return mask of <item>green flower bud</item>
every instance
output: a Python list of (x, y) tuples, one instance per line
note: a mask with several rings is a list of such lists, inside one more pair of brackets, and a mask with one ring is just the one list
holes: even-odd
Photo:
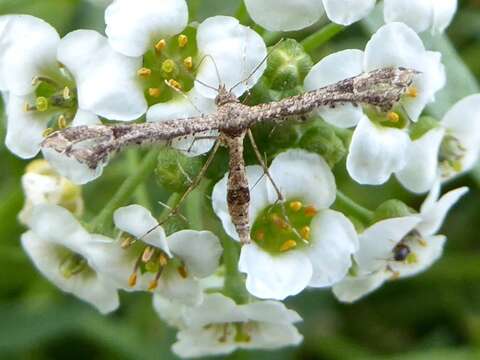
[(344, 158), (347, 154), (347, 147), (331, 126), (323, 122), (317, 122), (315, 125), (306, 131), (300, 140), (299, 146), (307, 151), (316, 153), (322, 156), (326, 160), (330, 167), (334, 166)]
[(158, 157), (158, 164), (156, 171), (157, 180), (162, 187), (169, 191), (177, 193), (181, 193), (185, 192), (200, 171), (202, 166), (202, 159), (198, 157), (191, 158), (186, 156), (179, 151), (171, 148), (167, 147), (163, 148)]
[(374, 217), (372, 223), (375, 223), (384, 220), (392, 218), (403, 217), (413, 215), (415, 212), (403, 202), (399, 200), (395, 199), (391, 199), (384, 202), (376, 209), (374, 213)]
[(432, 117), (428, 116), (421, 116), (417, 122), (412, 124), (410, 128), (410, 136), (412, 140), (416, 140), (420, 138), (424, 135), (429, 131), (439, 126), (438, 121)]

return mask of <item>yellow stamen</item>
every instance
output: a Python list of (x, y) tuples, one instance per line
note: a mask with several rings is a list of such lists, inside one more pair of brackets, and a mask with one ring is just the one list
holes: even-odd
[(185, 279), (186, 278), (188, 277), (188, 273), (186, 268), (185, 265), (184, 265), (177, 267), (177, 270), (180, 276)]
[(133, 288), (134, 287), (136, 286), (137, 282), (137, 275), (136, 273), (132, 273), (129, 278), (128, 281), (128, 285)]
[(158, 98), (161, 96), (161, 89), (159, 88), (149, 88), (148, 91), (148, 93), (151, 97)]
[(151, 76), (152, 72), (152, 70), (148, 68), (144, 67), (142, 67), (137, 71), (137, 75), (142, 78), (147, 78)]
[(428, 245), (427, 241), (425, 239), (421, 238), (422, 239), (418, 239), (418, 241), (422, 247), (427, 247)]
[(391, 111), (392, 112), (388, 112), (387, 117), (388, 120), (393, 123), (398, 123), (400, 121), (400, 117), (398, 113)]
[(134, 241), (133, 237), (129, 236), (128, 236), (124, 238), (121, 244), (121, 248), (124, 249), (126, 249), (132, 245)]
[(155, 291), (153, 290), (157, 289), (158, 285), (158, 279), (157, 281), (156, 279), (151, 281), (148, 287), (148, 291)]
[(416, 87), (412, 86), (407, 89), (406, 94), (408, 97), (415, 98), (418, 96), (418, 89)]
[(158, 54), (159, 53), (167, 46), (167, 43), (165, 39), (161, 39), (161, 40), (157, 42), (154, 46), (154, 47)]
[(265, 232), (262, 230), (258, 230), (255, 235), (255, 239), (258, 241), (263, 241), (265, 238)]
[(52, 128), (47, 128), (43, 131), (42, 135), (43, 137), (47, 137), (56, 131)]
[(36, 100), (36, 110), (40, 112), (44, 112), (48, 110), (49, 106), (49, 103), (47, 98), (45, 97), (38, 97)]
[(297, 242), (294, 240), (287, 240), (281, 245), (280, 250), (281, 252), (285, 252), (295, 248), (297, 246)]
[(308, 226), (304, 226), (300, 231), (300, 235), (301, 235), (303, 239), (308, 240), (309, 240), (311, 233), (311, 228)]
[(318, 212), (316, 208), (313, 206), (308, 206), (305, 210), (305, 212), (304, 212), (307, 217), (314, 217), (317, 213)]
[(168, 80), (168, 84), (169, 86), (178, 90), (181, 90), (182, 89), (182, 85), (177, 81), (173, 79), (169, 79), (171, 80)]
[(175, 62), (171, 59), (167, 59), (162, 63), (161, 68), (165, 73), (170, 74), (175, 70)]
[(290, 229), (290, 225), (281, 217), (277, 214), (275, 214), (275, 213), (271, 215), (271, 221), (279, 228), (283, 230), (287, 230)]
[(183, 34), (180, 34), (178, 37), (178, 45), (180, 48), (184, 48), (188, 43), (188, 39), (189, 40), (187, 36)]
[(410, 265), (416, 264), (418, 262), (418, 258), (416, 254), (415, 253), (411, 253), (407, 256), (406, 261), (406, 263)]
[(168, 257), (163, 253), (162, 252), (159, 256), (159, 263), (161, 267), (165, 267), (168, 263)]
[(193, 59), (190, 55), (189, 57), (185, 58), (183, 61), (184, 66), (189, 70), (192, 70), (193, 66)]
[(296, 212), (300, 211), (302, 209), (303, 205), (303, 203), (299, 201), (291, 201), (289, 205), (290, 209)]
[(71, 99), (71, 93), (70, 88), (66, 86), (63, 90), (62, 97), (63, 95), (64, 100), (67, 100)]
[(66, 118), (63, 114), (59, 116), (57, 120), (57, 124), (60, 130), (61, 129), (65, 129), (67, 126), (67, 120)]
[(149, 262), (153, 256), (155, 252), (155, 248), (151, 247), (152, 246), (147, 246), (144, 251), (142, 255), (142, 261), (145, 263)]
[(400, 277), (400, 273), (396, 271), (393, 271), (392, 269), (392, 277), (391, 275), (390, 280), (395, 281), (393, 280), (398, 280)]

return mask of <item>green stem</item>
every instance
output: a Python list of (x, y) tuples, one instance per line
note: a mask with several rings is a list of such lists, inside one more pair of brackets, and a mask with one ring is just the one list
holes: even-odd
[(374, 213), (366, 208), (360, 205), (343, 193), (337, 189), (337, 195), (336, 200), (334, 205), (337, 209), (342, 210), (346, 212), (359, 220), (366, 225), (370, 224), (373, 219)]
[(112, 222), (112, 217), (115, 210), (126, 203), (132, 195), (132, 193), (156, 167), (157, 161), (158, 149), (151, 149), (145, 156), (134, 173), (131, 174), (122, 184), (114, 195), (103, 209), (92, 221), (89, 227), (91, 232), (96, 232), (103, 233), (108, 230)]
[(321, 46), (327, 42), (336, 35), (345, 29), (345, 27), (341, 25), (330, 23), (322, 28), (316, 32), (305, 38), (301, 43), (304, 47), (305, 51), (310, 52)]
[(252, 22), (247, 10), (247, 9), (243, 1), (242, 0), (235, 14), (235, 18), (237, 18), (242, 25), (250, 25)]
[(181, 197), (181, 194), (177, 193), (172, 193), (169, 197), (167, 201), (166, 206), (163, 210), (159, 217), (160, 221), (161, 222), (166, 220), (170, 213), (172, 208), (174, 208), (178, 203)]
[(199, 231), (204, 229), (203, 228), (202, 213), (203, 197), (205, 186), (198, 186), (189, 196), (185, 204), (185, 213), (190, 225), (190, 229)]
[[(137, 188), (133, 194), (136, 202), (141, 205), (148, 209), (152, 208), (145, 182), (143, 182), (137, 186)], [(140, 164), (139, 151), (136, 149), (128, 149), (126, 155), (129, 172), (131, 174), (137, 172)]]
[(242, 274), (238, 271), (239, 251), (238, 244), (228, 237), (226, 234), (221, 235), (221, 240), (224, 251), (223, 256), (223, 261), (225, 268), (225, 274), (224, 293), (231, 298), (238, 304), (244, 304), (248, 302), (249, 296), (245, 286)]

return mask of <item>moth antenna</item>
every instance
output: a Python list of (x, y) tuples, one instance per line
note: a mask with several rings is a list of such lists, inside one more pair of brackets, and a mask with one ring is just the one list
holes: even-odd
[[(195, 67), (195, 71), (199, 69), (199, 68), (207, 58), (211, 60), (213, 64), (215, 69), (218, 82), (219, 85), (223, 84), (222, 83), (219, 69), (214, 58), (211, 55), (207, 54), (208, 55), (204, 55), (202, 59), (200, 60), (199, 64)], [(213, 89), (218, 92), (218, 88), (216, 88), (212, 86), (210, 86), (196, 79), (195, 81), (196, 81), (203, 85), (208, 87), (209, 88)]]
[(171, 84), (166, 80), (165, 79), (165, 84), (173, 90), (178, 93), (186, 100), (190, 103), (199, 114), (199, 115), (203, 115), (203, 113), (197, 106), (188, 96), (187, 94), (180, 89), (176, 87)]

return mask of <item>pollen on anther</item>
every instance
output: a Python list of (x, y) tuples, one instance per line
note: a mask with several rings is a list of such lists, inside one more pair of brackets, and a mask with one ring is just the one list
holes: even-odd
[(185, 58), (183, 61), (184, 66), (189, 70), (191, 70), (193, 67), (193, 59), (190, 55), (189, 57)]
[(391, 111), (392, 112), (388, 112), (387, 117), (388, 120), (393, 123), (396, 123), (400, 121), (400, 117), (398, 113)]
[(161, 89), (159, 88), (149, 88), (148, 90), (148, 94), (152, 97), (157, 98), (161, 96)]
[(298, 243), (294, 240), (287, 240), (281, 245), (280, 250), (281, 252), (285, 252), (290, 250), (296, 248), (297, 244)]
[(63, 114), (58, 117), (57, 124), (60, 130), (61, 129), (65, 129), (67, 126), (67, 120), (66, 118)]
[(152, 281), (151, 281), (148, 287), (148, 291), (155, 291), (153, 290), (157, 289), (158, 285), (158, 280), (154, 280)]
[(415, 98), (418, 96), (418, 90), (417, 88), (412, 86), (407, 89), (406, 94), (408, 97)]
[(177, 267), (177, 270), (180, 276), (185, 279), (186, 278), (188, 277), (188, 273), (186, 268), (185, 265), (184, 265)]
[(136, 273), (132, 273), (129, 278), (128, 281), (128, 285), (133, 288), (134, 287), (136, 286), (137, 282), (137, 275)]
[(67, 85), (63, 90), (63, 91), (62, 95), (64, 100), (68, 100), (71, 99), (71, 91), (69, 87)]
[(126, 249), (131, 246), (134, 241), (133, 237), (129, 236), (122, 241), (121, 246), (122, 249)]
[(180, 48), (184, 48), (188, 43), (188, 39), (189, 40), (187, 36), (183, 34), (180, 34), (178, 37), (178, 45)]
[(311, 228), (308, 226), (304, 226), (300, 231), (300, 235), (301, 235), (303, 239), (308, 240), (310, 239), (311, 232)]
[(137, 75), (140, 77), (144, 78), (148, 78), (152, 74), (152, 70), (148, 68), (144, 67), (142, 67), (137, 71)]
[(45, 138), (52, 134), (52, 133), (56, 131), (52, 128), (47, 128), (43, 131), (42, 136)]
[(162, 253), (161, 253), (158, 260), (161, 267), (163, 267), (167, 265), (168, 263), (168, 259), (166, 255)]
[(303, 206), (302, 202), (298, 201), (291, 201), (289, 205), (290, 209), (296, 212), (300, 211), (301, 210)]
[(305, 210), (304, 212), (307, 217), (313, 217), (318, 213), (317, 209), (313, 206), (308, 206)]
[(169, 79), (171, 80), (168, 80), (168, 84), (169, 86), (178, 90), (181, 90), (182, 89), (182, 85), (177, 81), (173, 79)]
[(167, 43), (165, 39), (160, 39), (154, 46), (155, 50), (159, 53), (167, 46)]
[(265, 238), (265, 232), (262, 230), (258, 230), (257, 232), (256, 230), (255, 236), (255, 240), (259, 241), (263, 241)]

